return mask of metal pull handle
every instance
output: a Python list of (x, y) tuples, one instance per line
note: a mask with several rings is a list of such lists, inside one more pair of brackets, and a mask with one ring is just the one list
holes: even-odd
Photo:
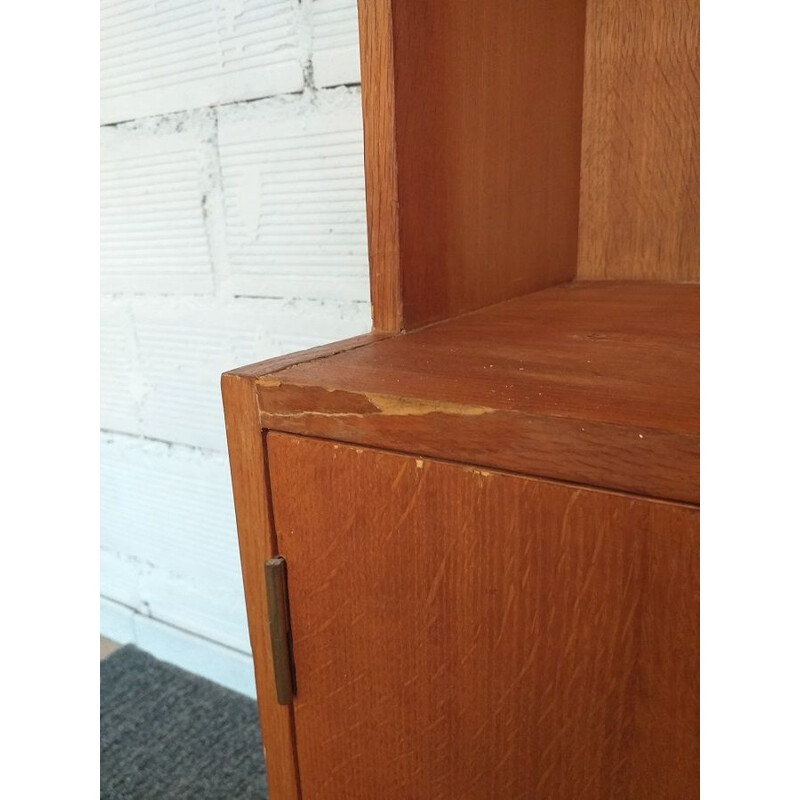
[(268, 560), (265, 565), (269, 627), (277, 698), (277, 702), (282, 705), (290, 705), (294, 692), (294, 682), (291, 653), (291, 635), (288, 612), (287, 567), (285, 559), (280, 556)]

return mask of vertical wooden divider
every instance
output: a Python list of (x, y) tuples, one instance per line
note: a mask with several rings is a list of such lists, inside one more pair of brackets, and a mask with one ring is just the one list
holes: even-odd
[(395, 138), (394, 57), (392, 29), (392, 0), (358, 0), (362, 93), (370, 280), (372, 306), (373, 330), (383, 332), (398, 332), (403, 326), (399, 240), (399, 220), (396, 147)]

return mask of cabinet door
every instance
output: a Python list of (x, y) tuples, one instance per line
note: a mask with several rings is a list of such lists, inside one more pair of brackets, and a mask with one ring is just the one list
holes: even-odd
[(696, 509), (307, 438), (269, 434), (268, 449), (276, 528), (281, 552), (287, 561), (297, 692), (293, 709), (301, 786), (304, 800), (471, 800), (613, 798), (684, 800), (698, 796), (698, 513)]

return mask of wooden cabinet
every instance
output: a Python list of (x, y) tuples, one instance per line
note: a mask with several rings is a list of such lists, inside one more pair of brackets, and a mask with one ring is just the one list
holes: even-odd
[(373, 333), (231, 371), (223, 376), (223, 395), (251, 645), (272, 800), (607, 800), (689, 800), (699, 795), (699, 358), (697, 2), (610, 0), (359, 0)]
[(297, 692), (294, 704), (294, 724), (304, 797), (403, 800), (414, 798), (640, 798), (693, 796), (697, 757), (698, 519), (694, 508), (574, 487), (462, 465), (282, 434), (268, 434), (268, 444), (278, 548), (287, 561)]

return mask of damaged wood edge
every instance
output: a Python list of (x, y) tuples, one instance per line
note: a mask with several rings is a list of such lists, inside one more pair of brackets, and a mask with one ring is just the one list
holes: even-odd
[(490, 469), (502, 469), (527, 475), (690, 504), (699, 504), (699, 436), (691, 432), (674, 431), (565, 417), (529, 414), (518, 411), (363, 393), (311, 385), (294, 385), (273, 376), (256, 383), (261, 427), (277, 431), (440, 458)]
[[(354, 392), (339, 388), (289, 383), (275, 376), (267, 376), (258, 380), (259, 411), (271, 418), (312, 416), (317, 417), (359, 417), (375, 414), (387, 416), (423, 416), (437, 413), (458, 416), (477, 416), (496, 413), (496, 409), (486, 406), (463, 404), (446, 401), (411, 398), (368, 392)], [(302, 401), (297, 407), (284, 410), (265, 408), (261, 401), (264, 391), (283, 389), (284, 396), (290, 394)], [(330, 411), (322, 407), (330, 404), (318, 402), (320, 392), (328, 396), (331, 402), (340, 404), (340, 410)]]
[[(566, 425), (571, 428), (578, 427), (582, 433), (603, 429), (631, 435), (631, 444), (644, 444), (648, 437), (686, 437), (699, 440), (699, 435), (690, 431), (668, 430), (639, 425), (621, 425), (617, 423), (553, 413), (527, 413), (520, 410), (372, 392), (290, 381), (279, 372), (260, 377), (255, 384), (261, 419), (308, 417), (363, 417), (381, 415), (388, 417), (423, 416), (436, 413), (462, 417), (470, 417), (494, 414), (538, 424)], [(336, 410), (325, 410), (332, 407)]]
[[(303, 390), (316, 390), (346, 398), (339, 410), (327, 411), (316, 408), (311, 395), (308, 402), (291, 407), (286, 403), (276, 406), (261, 403), (264, 393), (258, 392), (261, 425), (264, 430), (284, 430), (281, 421), (296, 420), (298, 424), (287, 432), (303, 432), (298, 429), (307, 425), (312, 436), (315, 419), (323, 423), (328, 419), (372, 420), (437, 415), (454, 418), (495, 416), (499, 424), (531, 427), (535, 426), (550, 428), (557, 434), (568, 433), (593, 446), (601, 445), (614, 437), (632, 452), (649, 452), (653, 441), (682, 443), (681, 452), (699, 457), (699, 434), (682, 431), (669, 431), (641, 426), (624, 426), (615, 423), (549, 415), (531, 414), (513, 410), (466, 405), (441, 401), (429, 401), (368, 393), (353, 393), (338, 389), (300, 385), (291, 388)], [(258, 387), (268, 389), (289, 388), (277, 381), (268, 385), (259, 382)], [(358, 409), (357, 402), (362, 400), (364, 405)], [(480, 459), (466, 463), (480, 464)], [(349, 408), (345, 404), (349, 401), (354, 404)], [(492, 424), (490, 420), (486, 420), (486, 425)]]

